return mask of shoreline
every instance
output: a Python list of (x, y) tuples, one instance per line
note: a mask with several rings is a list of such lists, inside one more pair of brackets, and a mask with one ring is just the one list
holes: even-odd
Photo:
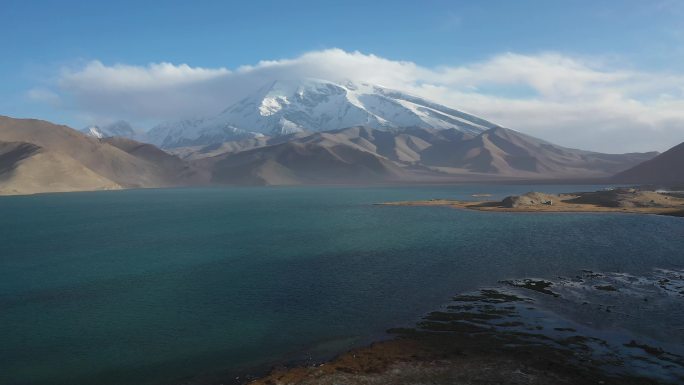
[(218, 184), (214, 183), (190, 185), (156, 186), (141, 187), (137, 186), (119, 186), (115, 188), (97, 189), (82, 189), (50, 190), (27, 192), (19, 192), (8, 189), (0, 189), (0, 197), (33, 196), (47, 194), (63, 194), (85, 192), (95, 192), (141, 190), (187, 189), (200, 188), (253, 188), (257, 187), (270, 188), (326, 187), (347, 187), (351, 188), (364, 187), (406, 187), (439, 186), (484, 185), (578, 185), (595, 186), (616, 185), (611, 180), (603, 178), (593, 179), (485, 179), (481, 180), (475, 179), (420, 180), (416, 181), (383, 181), (370, 183), (355, 183), (345, 182), (333, 183), (329, 182), (325, 183), (277, 184)]
[(681, 210), (668, 208), (613, 208), (594, 206), (567, 207), (550, 209), (540, 208), (510, 208), (499, 206), (488, 206), (493, 202), (449, 200), (445, 199), (434, 199), (436, 200), (418, 201), (403, 201), (374, 203), (378, 206), (397, 206), (414, 207), (427, 206), (448, 207), (456, 209), (464, 209), (477, 211), (492, 212), (517, 213), (613, 213), (636, 214), (648, 214), (684, 217), (684, 209)]
[(251, 385), (316, 384), (357, 384), (410, 383), (413, 379), (441, 385), (440, 380), (451, 380), (454, 374), (461, 379), (476, 379), (483, 384), (517, 384), (531, 376), (536, 378), (536, 382), (523, 382), (534, 384), (625, 384), (644, 385), (653, 383), (646, 379), (635, 377), (610, 378), (592, 367), (581, 368), (567, 363), (569, 356), (564, 352), (546, 347), (530, 347), (524, 350), (506, 349), (502, 341), (512, 342), (516, 340), (498, 340), (492, 336), (482, 337), (459, 335), (426, 334), (414, 329), (390, 329), (388, 333), (396, 333), (395, 339), (374, 342), (367, 346), (349, 350), (328, 361), (308, 366), (282, 366), (274, 369), (264, 376), (252, 381), (242, 382)]
[[(438, 385), (464, 383), (518, 385), (571, 384), (637, 385), (678, 383), (684, 379), (684, 358), (681, 351), (670, 352), (648, 338), (626, 332), (617, 338), (608, 331), (575, 322), (554, 311), (550, 303), (573, 300), (577, 282), (594, 292), (592, 301), (583, 304), (590, 313), (613, 315), (621, 311), (599, 300), (606, 296), (619, 295), (626, 287), (621, 273), (602, 274), (584, 270), (582, 276), (554, 281), (527, 279), (501, 282), (502, 286), (469, 292), (455, 296), (450, 304), (428, 314), (413, 327), (387, 330), (394, 338), (347, 351), (324, 363), (275, 368), (269, 374), (246, 383), (251, 385), (320, 384), (325, 385), (342, 384), (351, 385), (428, 383)], [(657, 270), (649, 278), (647, 289), (669, 277), (673, 279), (653, 292), (640, 292), (648, 297), (659, 295), (663, 292), (676, 293), (683, 279), (682, 271)], [(638, 367), (647, 362), (651, 367)], [(632, 300), (644, 301), (640, 296)]]
[[(385, 202), (375, 204), (381, 206), (437, 206), (491, 212), (544, 213), (614, 213), (651, 214), (684, 217), (684, 198), (678, 195), (632, 189), (616, 189), (605, 191), (569, 193), (555, 195), (535, 192), (531, 192), (520, 196), (509, 196), (501, 201), (483, 200), (466, 201), (462, 200), (438, 199), (411, 201)], [(488, 194), (476, 194), (481, 197)]]

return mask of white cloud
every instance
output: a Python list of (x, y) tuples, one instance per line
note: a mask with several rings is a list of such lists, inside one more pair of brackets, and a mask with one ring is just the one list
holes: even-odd
[(60, 104), (60, 98), (58, 94), (49, 89), (37, 87), (29, 90), (25, 95), (31, 100), (46, 103), (54, 107), (58, 107)]
[(177, 66), (170, 63), (151, 64), (146, 67), (133, 66), (119, 64), (109, 67), (98, 61), (92, 61), (83, 68), (76, 71), (63, 70), (60, 85), (67, 87), (76, 87), (86, 90), (98, 89), (103, 87), (112, 91), (133, 91), (138, 90), (143, 91), (151, 89), (165, 89), (210, 80), (231, 72), (224, 68), (215, 69), (193, 68), (186, 64), (182, 64)]
[(655, 73), (622, 68), (595, 58), (580, 58), (554, 53), (530, 55), (504, 53), (483, 61), (461, 65), (427, 68), (411, 62), (390, 60), (370, 54), (333, 49), (306, 53), (296, 58), (261, 62), (231, 70), (224, 68), (209, 69), (164, 63), (136, 66), (118, 64), (109, 66), (95, 60), (79, 68), (63, 69), (52, 90), (36, 89), (34, 99), (60, 100), (62, 105), (81, 113), (107, 120), (156, 121), (216, 113), (274, 79), (309, 77), (338, 81), (351, 80), (368, 82), (402, 90), (472, 113), (506, 126), (562, 145), (610, 152), (664, 150), (684, 140), (684, 75)]

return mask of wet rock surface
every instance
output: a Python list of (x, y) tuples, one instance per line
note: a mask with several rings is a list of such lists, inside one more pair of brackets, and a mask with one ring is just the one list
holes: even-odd
[(528, 279), (504, 281), (498, 286), (459, 295), (441, 309), (428, 314), (414, 328), (398, 328), (389, 330), (396, 338), (349, 352), (330, 362), (313, 366), (279, 370), (253, 383), (260, 384), (659, 384), (684, 384), (684, 271), (659, 269), (640, 276), (621, 273), (598, 273), (587, 270), (572, 278), (560, 277), (554, 280)]

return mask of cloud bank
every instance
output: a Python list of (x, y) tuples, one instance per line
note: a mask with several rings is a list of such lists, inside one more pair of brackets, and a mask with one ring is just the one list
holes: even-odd
[(29, 94), (34, 100), (72, 110), (98, 121), (125, 119), (134, 122), (164, 121), (187, 117), (215, 114), (272, 80), (309, 77), (341, 82), (349, 80), (368, 82), (414, 94), (482, 117), (510, 128), (566, 146), (608, 152), (663, 150), (684, 141), (684, 75), (648, 72), (619, 67), (612, 63), (597, 59), (573, 57), (557, 53), (543, 53), (532, 55), (504, 53), (480, 62), (430, 68), (411, 62), (391, 60), (370, 54), (332, 49), (307, 53), (295, 58), (267, 61), (234, 69), (192, 67), (185, 64), (157, 63), (144, 66), (108, 65), (95, 60), (77, 68), (63, 68), (53, 86), (31, 90)]

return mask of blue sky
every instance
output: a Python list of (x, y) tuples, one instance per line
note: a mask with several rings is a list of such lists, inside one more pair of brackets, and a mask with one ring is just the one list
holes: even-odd
[[(476, 69), (508, 54), (524, 58), (548, 60), (550, 54), (557, 55), (551, 61), (554, 66), (567, 64), (610, 75), (631, 72), (641, 79), (638, 92), (623, 95), (625, 101), (635, 100), (650, 108), (657, 99), (659, 113), (663, 113), (660, 129), (668, 132), (661, 143), (652, 143), (660, 149), (675, 142), (682, 131), (671, 132), (672, 120), (680, 117), (663, 110), (662, 95), (679, 102), (682, 90), (666, 79), (678, 81), (684, 72), (684, 2), (678, 1), (276, 1), (245, 2), (211, 1), (28, 1), (0, 0), (0, 42), (4, 53), (0, 65), (0, 114), (22, 117), (36, 117), (80, 127), (93, 121), (123, 118), (143, 126), (165, 119), (164, 115), (129, 110), (125, 113), (93, 107), (83, 102), (78, 86), (64, 85), (64, 72), (76, 74), (95, 60), (109, 69), (117, 64), (149, 70), (150, 63), (186, 64), (193, 68), (237, 70), (242, 65), (256, 65), (263, 60), (297, 59), (310, 52), (324, 52), (336, 48), (348, 53), (358, 52), (395, 62), (407, 62), (438, 73), (445, 68)], [(463, 93), (462, 85), (479, 90), (474, 97), (487, 96), (500, 104), (502, 98), (517, 101), (559, 102), (558, 95), (552, 95), (537, 86), (538, 80), (515, 81), (506, 79), (496, 82), (483, 80), (476, 84), (432, 83)], [(525, 119), (503, 115), (495, 106), (481, 107), (486, 100), (465, 103), (470, 110), (500, 119), (509, 124), (530, 125)], [(438, 95), (426, 94), (459, 109), (463, 97), (451, 97), (443, 92)], [(600, 99), (605, 100), (616, 88), (612, 82)], [(654, 90), (646, 91), (649, 82), (662, 84)], [(628, 80), (620, 83), (620, 92), (627, 92)], [(562, 102), (579, 103), (564, 93)], [(423, 85), (429, 81), (422, 78), (411, 83)], [(548, 133), (568, 128), (563, 126), (549, 129)], [(413, 87), (412, 91), (425, 94), (426, 90)], [(564, 138), (550, 133), (548, 139)], [(530, 128), (538, 136), (541, 129)], [(626, 150), (639, 147), (623, 145)], [(103, 99), (113, 101), (111, 94)]]

